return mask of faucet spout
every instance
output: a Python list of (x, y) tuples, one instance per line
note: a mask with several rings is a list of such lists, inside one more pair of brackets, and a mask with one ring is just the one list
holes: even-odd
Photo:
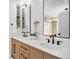
[(54, 37), (57, 35), (55, 34), (53, 35), (51, 35), (50, 38), (52, 38), (52, 44), (54, 44)]

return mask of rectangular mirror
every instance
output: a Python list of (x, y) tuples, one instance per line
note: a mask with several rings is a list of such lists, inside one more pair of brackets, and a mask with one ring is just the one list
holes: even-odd
[(31, 11), (30, 13), (31, 5), (28, 6), (25, 4), (22, 9), (22, 31), (28, 33), (30, 33), (31, 29), (30, 31), (31, 27), (30, 29), (31, 25), (31, 20), (30, 15)]
[(69, 7), (69, 0), (44, 0), (44, 35), (52, 35), (56, 34), (58, 38), (59, 37), (66, 38), (70, 38), (70, 22), (69, 15), (70, 17), (69, 12), (70, 12)]
[(26, 3), (22, 4), (22, 5), (18, 3), (17, 6), (17, 13), (16, 18), (17, 16), (16, 21), (16, 25), (18, 30), (20, 30), (20, 32), (31, 33), (31, 4), (27, 5)]

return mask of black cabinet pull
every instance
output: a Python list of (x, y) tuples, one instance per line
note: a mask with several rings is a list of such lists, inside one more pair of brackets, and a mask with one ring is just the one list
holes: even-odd
[(28, 50), (22, 46), (20, 47), (23, 48), (24, 50)]
[(21, 52), (21, 57), (22, 55), (24, 59), (27, 59), (27, 57), (25, 57)]
[(60, 45), (60, 42), (63, 42), (61, 41), (57, 41), (57, 45)]

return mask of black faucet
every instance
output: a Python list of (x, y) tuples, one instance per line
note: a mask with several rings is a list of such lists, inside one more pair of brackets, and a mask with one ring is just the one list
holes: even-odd
[(50, 39), (46, 39), (48, 43), (50, 43)]
[(52, 38), (52, 44), (54, 44), (54, 37), (56, 37), (56, 34), (52, 35), (49, 37)]
[(63, 42), (61, 41), (57, 41), (57, 45), (61, 45), (59, 44)]
[(26, 32), (21, 32), (25, 34), (22, 35), (25, 37), (27, 37)]

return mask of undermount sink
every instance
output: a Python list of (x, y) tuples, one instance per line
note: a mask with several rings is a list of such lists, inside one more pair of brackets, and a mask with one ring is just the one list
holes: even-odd
[(40, 46), (48, 49), (54, 50), (58, 50), (62, 49), (62, 47), (58, 45), (54, 44), (46, 43), (40, 43)]

